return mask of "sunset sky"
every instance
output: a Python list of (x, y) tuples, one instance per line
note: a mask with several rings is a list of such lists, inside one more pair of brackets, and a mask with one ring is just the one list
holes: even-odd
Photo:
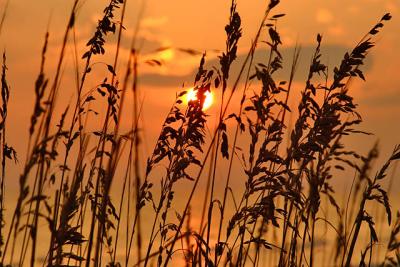
[[(387, 24), (378, 38), (377, 46), (372, 51), (366, 73), (367, 83), (355, 82), (353, 94), (358, 102), (365, 121), (364, 127), (380, 138), (382, 147), (387, 151), (389, 144), (399, 140), (398, 115), (400, 111), (400, 80), (398, 65), (400, 54), (396, 49), (400, 46), (400, 36), (397, 31), (400, 20), (400, 4), (397, 0), (307, 1), (283, 1), (275, 12), (287, 14), (279, 23), (279, 31), (282, 37), (287, 66), (291, 62), (292, 49), (296, 42), (303, 47), (302, 61), (304, 68), (299, 70), (298, 80), (301, 87), (302, 73), (306, 73), (311, 50), (315, 44), (315, 35), (320, 32), (323, 36), (323, 54), (331, 67), (338, 62), (344, 52), (350, 50), (367, 31), (384, 13), (390, 12), (394, 18)], [(190, 56), (176, 49), (189, 48), (202, 52), (207, 50), (209, 62), (213, 60), (224, 47), (224, 26), (227, 21), (230, 2), (221, 0), (185, 1), (178, 0), (164, 1), (150, 0), (148, 1), (128, 1), (122, 55), (127, 54), (139, 13), (142, 13), (138, 41), (145, 57), (160, 59), (163, 63), (162, 67), (143, 66), (142, 87), (148, 101), (164, 109), (170, 105), (175, 93), (183, 83), (192, 84), (193, 74), (201, 56)], [(26, 1), (22, 0), (11, 0), (9, 5), (5, 22), (0, 38), (2, 48), (7, 52), (10, 82), (12, 87), (11, 104), (11, 114), (18, 117), (18, 124), (22, 135), (33, 104), (32, 94), (33, 84), (39, 68), (40, 54), (47, 26), (50, 33), (50, 45), (46, 70), (49, 74), (53, 70), (68, 16), (73, 1), (55, 0)], [(247, 52), (265, 8), (266, 1), (256, 0), (247, 0), (238, 2), (238, 7), (243, 23), (243, 37), (239, 44), (240, 48), (239, 55)], [(78, 49), (83, 52), (86, 44), (107, 1), (86, 0), (82, 2), (77, 19), (76, 34)], [(71, 57), (66, 62), (64, 79), (66, 85), (71, 77), (68, 70), (74, 66)], [(160, 53), (148, 54), (161, 47), (172, 48)], [(111, 37), (106, 47), (115, 48), (115, 40)], [(98, 60), (108, 62), (107, 54)], [(0, 4), (6, 5), (4, 0)], [(72, 44), (69, 51), (72, 52)]]
[[(399, 67), (400, 57), (400, 35), (397, 30), (400, 23), (400, 4), (397, 0), (307, 1), (283, 1), (274, 12), (287, 14), (279, 21), (278, 28), (283, 42), (284, 70), (277, 74), (279, 79), (288, 79), (293, 47), (298, 43), (302, 48), (301, 58), (293, 89), (299, 93), (303, 87), (317, 32), (323, 35), (323, 59), (331, 70), (339, 63), (344, 53), (351, 50), (368, 30), (388, 11), (394, 17), (382, 30), (364, 68), (367, 82), (357, 81), (352, 84), (352, 94), (364, 119), (363, 130), (374, 133), (374, 136), (353, 138), (349, 140), (356, 150), (366, 152), (378, 139), (383, 158), (391, 152), (394, 144), (399, 143), (400, 83)], [(120, 63), (118, 67), (124, 70), (135, 29), (138, 24), (137, 47), (141, 52), (140, 82), (141, 98), (144, 102), (143, 115), (143, 127), (146, 134), (144, 153), (148, 153), (158, 135), (163, 119), (174, 99), (176, 92), (182, 89), (182, 84), (190, 88), (201, 55), (189, 55), (180, 51), (189, 48), (199, 52), (206, 52), (209, 64), (218, 65), (217, 57), (224, 48), (225, 36), (224, 27), (228, 19), (230, 1), (215, 0), (187, 1), (178, 0), (164, 1), (151, 0), (147, 1), (128, 1)], [(71, 7), (73, 1), (57, 0), (45, 0), (35, 1), (11, 0), (9, 4), (0, 40), (1, 47), (7, 52), (8, 78), (11, 88), (9, 124), (9, 141), (22, 156), (26, 148), (26, 137), (34, 99), (33, 86), (38, 72), (45, 31), (49, 30), (50, 40), (45, 71), (51, 80)], [(87, 0), (81, 2), (76, 20), (76, 41), (79, 58), (83, 53), (107, 1)], [(239, 43), (238, 62), (243, 59), (250, 46), (266, 5), (266, 1), (248, 0), (238, 2), (238, 10), (242, 18), (243, 36)], [(61, 84), (59, 106), (61, 111), (72, 101), (74, 94), (74, 45), (70, 39)], [(111, 63), (117, 42), (113, 36), (108, 36), (105, 56), (95, 58), (95, 61)], [(97, 64), (97, 76), (89, 78), (86, 90), (94, 88), (107, 73), (104, 66)], [(143, 62), (149, 59), (156, 59), (162, 62), (162, 66), (150, 66)], [(255, 58), (262, 60), (262, 48)], [(233, 73), (239, 69), (239, 63), (233, 66)], [(215, 115), (215, 107), (208, 112)], [(3, 8), (6, 1), (1, 1)], [(161, 52), (154, 51), (162, 48)]]

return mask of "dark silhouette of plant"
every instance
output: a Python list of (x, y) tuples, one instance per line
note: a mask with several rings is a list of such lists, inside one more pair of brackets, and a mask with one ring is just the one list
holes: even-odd
[[(28, 131), (27, 150), (19, 181), (19, 193), (7, 232), (5, 213), (8, 169), (7, 160), (17, 161), (17, 153), (7, 142), (10, 90), (7, 75), (6, 57), (4, 52), (1, 79), (0, 128), (1, 163), (0, 182), (0, 266), (34, 266), (41, 264), (49, 266), (174, 266), (178, 264), (188, 266), (316, 266), (328, 263), (346, 267), (358, 262), (360, 266), (370, 266), (379, 262), (383, 266), (397, 266), (400, 260), (399, 213), (391, 230), (383, 262), (379, 260), (380, 253), (375, 248), (378, 242), (387, 242), (381, 235), (386, 220), (391, 225), (392, 213), (389, 190), (384, 189), (385, 178), (392, 163), (400, 159), (400, 146), (396, 146), (392, 154), (376, 175), (371, 175), (378, 152), (377, 144), (365, 155), (351, 149), (346, 140), (348, 136), (370, 134), (359, 129), (362, 119), (351, 93), (350, 82), (355, 78), (365, 79), (362, 67), (369, 52), (374, 46), (375, 36), (392, 16), (385, 14), (331, 72), (323, 61), (321, 33), (316, 36), (316, 45), (303, 89), (295, 106), (290, 105), (296, 71), (299, 67), (300, 45), (295, 47), (287, 80), (277, 80), (286, 60), (281, 52), (282, 38), (278, 27), (285, 14), (274, 13), (280, 1), (272, 0), (268, 2), (257, 31), (235, 77), (232, 71), (238, 57), (239, 45), (243, 30), (236, 0), (231, 1), (228, 22), (225, 27), (226, 41), (217, 66), (209, 66), (209, 53), (203, 52), (193, 85), (196, 98), (185, 104), (186, 90), (178, 93), (164, 121), (150, 156), (143, 155), (142, 141), (146, 136), (141, 122), (144, 103), (140, 98), (140, 73), (142, 64), (155, 68), (165, 64), (159, 59), (145, 57), (137, 42), (137, 27), (134, 32), (123, 77), (119, 65), (127, 1), (109, 0), (82, 57), (79, 57), (75, 33), (80, 0), (74, 0), (62, 41), (53, 80), (45, 72), (49, 32), (45, 37), (38, 76), (34, 85), (34, 102)], [(76, 94), (69, 105), (58, 100), (58, 93), (63, 84), (61, 79), (68, 46), (74, 44)], [(355, 174), (346, 202), (340, 204), (333, 181), (341, 174), (348, 176), (350, 170)], [(215, 128), (210, 130), (208, 123), (209, 116), (203, 108), (207, 93), (220, 92)], [(106, 39), (112, 34), (116, 34), (116, 46), (112, 64), (93, 61), (106, 53)], [(94, 88), (88, 88), (87, 78), (98, 70), (97, 66), (106, 67), (107, 73)], [(335, 234), (335, 242), (323, 244), (324, 258), (319, 260), (318, 238), (330, 230)], [(194, 57), (200, 54), (192, 48), (175, 48)], [(43, 237), (42, 221), (49, 227), (50, 237)], [(239, 97), (238, 110), (232, 112), (234, 96)], [(199, 185), (203, 178), (207, 188), (199, 196)], [(260, 48), (264, 53), (264, 59), (256, 59), (255, 54)], [(232, 188), (232, 179), (243, 185), (239, 188)], [(44, 245), (47, 253), (39, 264)], [(1, 31), (6, 12), (4, 10), (0, 26)], [(331, 258), (327, 259), (327, 249), (331, 249)], [(378, 220), (372, 209), (378, 209)], [(84, 69), (79, 71), (80, 59)], [(368, 229), (365, 237), (361, 231)]]

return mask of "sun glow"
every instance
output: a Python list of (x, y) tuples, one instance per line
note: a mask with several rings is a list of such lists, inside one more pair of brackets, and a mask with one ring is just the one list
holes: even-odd
[[(205, 93), (205, 97), (206, 97), (204, 102), (202, 110), (206, 110), (211, 107), (211, 106), (213, 102), (213, 93), (209, 91), (206, 91)], [(192, 89), (189, 89), (186, 95), (186, 100), (187, 104), (189, 101), (197, 100), (197, 92), (193, 89), (195, 88), (190, 88)]]

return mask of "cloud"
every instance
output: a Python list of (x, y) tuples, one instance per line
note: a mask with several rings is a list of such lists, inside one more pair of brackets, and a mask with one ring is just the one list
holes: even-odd
[(398, 107), (398, 106), (400, 102), (400, 88), (399, 88), (393, 92), (384, 94), (378, 94), (378, 93), (366, 96), (366, 97), (361, 98), (360, 103), (360, 104), (365, 105), (369, 107), (382, 107), (386, 108), (391, 107)]
[[(137, 46), (141, 48), (141, 51), (146, 53), (150, 51), (154, 51), (161, 48), (165, 46), (163, 41), (154, 38), (150, 38), (147, 36), (140, 35), (142, 36), (137, 37), (136, 42)], [(130, 38), (124, 38), (121, 43), (121, 47), (130, 50), (132, 43), (132, 39)]]
[(142, 20), (141, 25), (142, 27), (147, 28), (156, 28), (160, 27), (164, 25), (168, 22), (168, 18), (165, 16), (161, 16), (163, 17), (147, 17)]
[(345, 28), (341, 26), (337, 25), (333, 26), (332, 26), (328, 28), (328, 33), (331, 35), (336, 37), (344, 35), (345, 31)]
[(332, 12), (327, 9), (321, 8), (317, 10), (316, 17), (316, 21), (319, 23), (323, 24), (327, 24), (332, 22), (334, 18)]
[[(157, 73), (151, 73), (143, 74), (140, 78), (141, 83), (147, 85), (165, 87), (173, 86), (180, 87), (183, 83), (188, 84), (192, 84), (197, 70), (195, 67), (185, 75), (180, 74), (178, 75), (165, 75)], [(340, 45), (326, 45), (321, 48), (322, 57), (321, 58), (322, 62), (329, 66), (329, 70), (333, 70), (334, 67), (339, 65), (345, 53), (351, 51), (352, 48)], [(295, 81), (305, 81), (308, 74), (310, 61), (315, 50), (315, 46), (302, 46), (297, 71), (295, 77)], [(283, 57), (283, 69), (275, 73), (274, 76), (276, 80), (286, 80), (289, 78), (292, 60), (294, 51), (294, 47), (287, 47), (280, 50)], [(243, 63), (247, 55), (243, 53), (238, 55), (237, 59), (232, 66), (231, 71), (231, 77), (237, 77), (242, 63)], [(269, 50), (258, 50), (254, 56), (254, 63), (260, 63), (268, 61)], [(211, 59), (206, 60), (206, 66), (210, 67), (213, 66), (219, 67), (219, 59), (215, 57)], [(368, 70), (371, 64), (371, 56), (366, 60), (366, 65), (362, 67), (362, 70)]]

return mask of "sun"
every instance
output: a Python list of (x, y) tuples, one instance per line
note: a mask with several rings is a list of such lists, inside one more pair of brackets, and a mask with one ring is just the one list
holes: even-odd
[[(211, 106), (213, 102), (213, 93), (209, 91), (206, 91), (205, 94), (205, 100), (202, 109), (203, 111), (206, 110), (211, 107)], [(186, 103), (189, 103), (189, 101), (197, 100), (197, 94), (194, 88), (190, 88), (187, 93), (186, 96)]]

